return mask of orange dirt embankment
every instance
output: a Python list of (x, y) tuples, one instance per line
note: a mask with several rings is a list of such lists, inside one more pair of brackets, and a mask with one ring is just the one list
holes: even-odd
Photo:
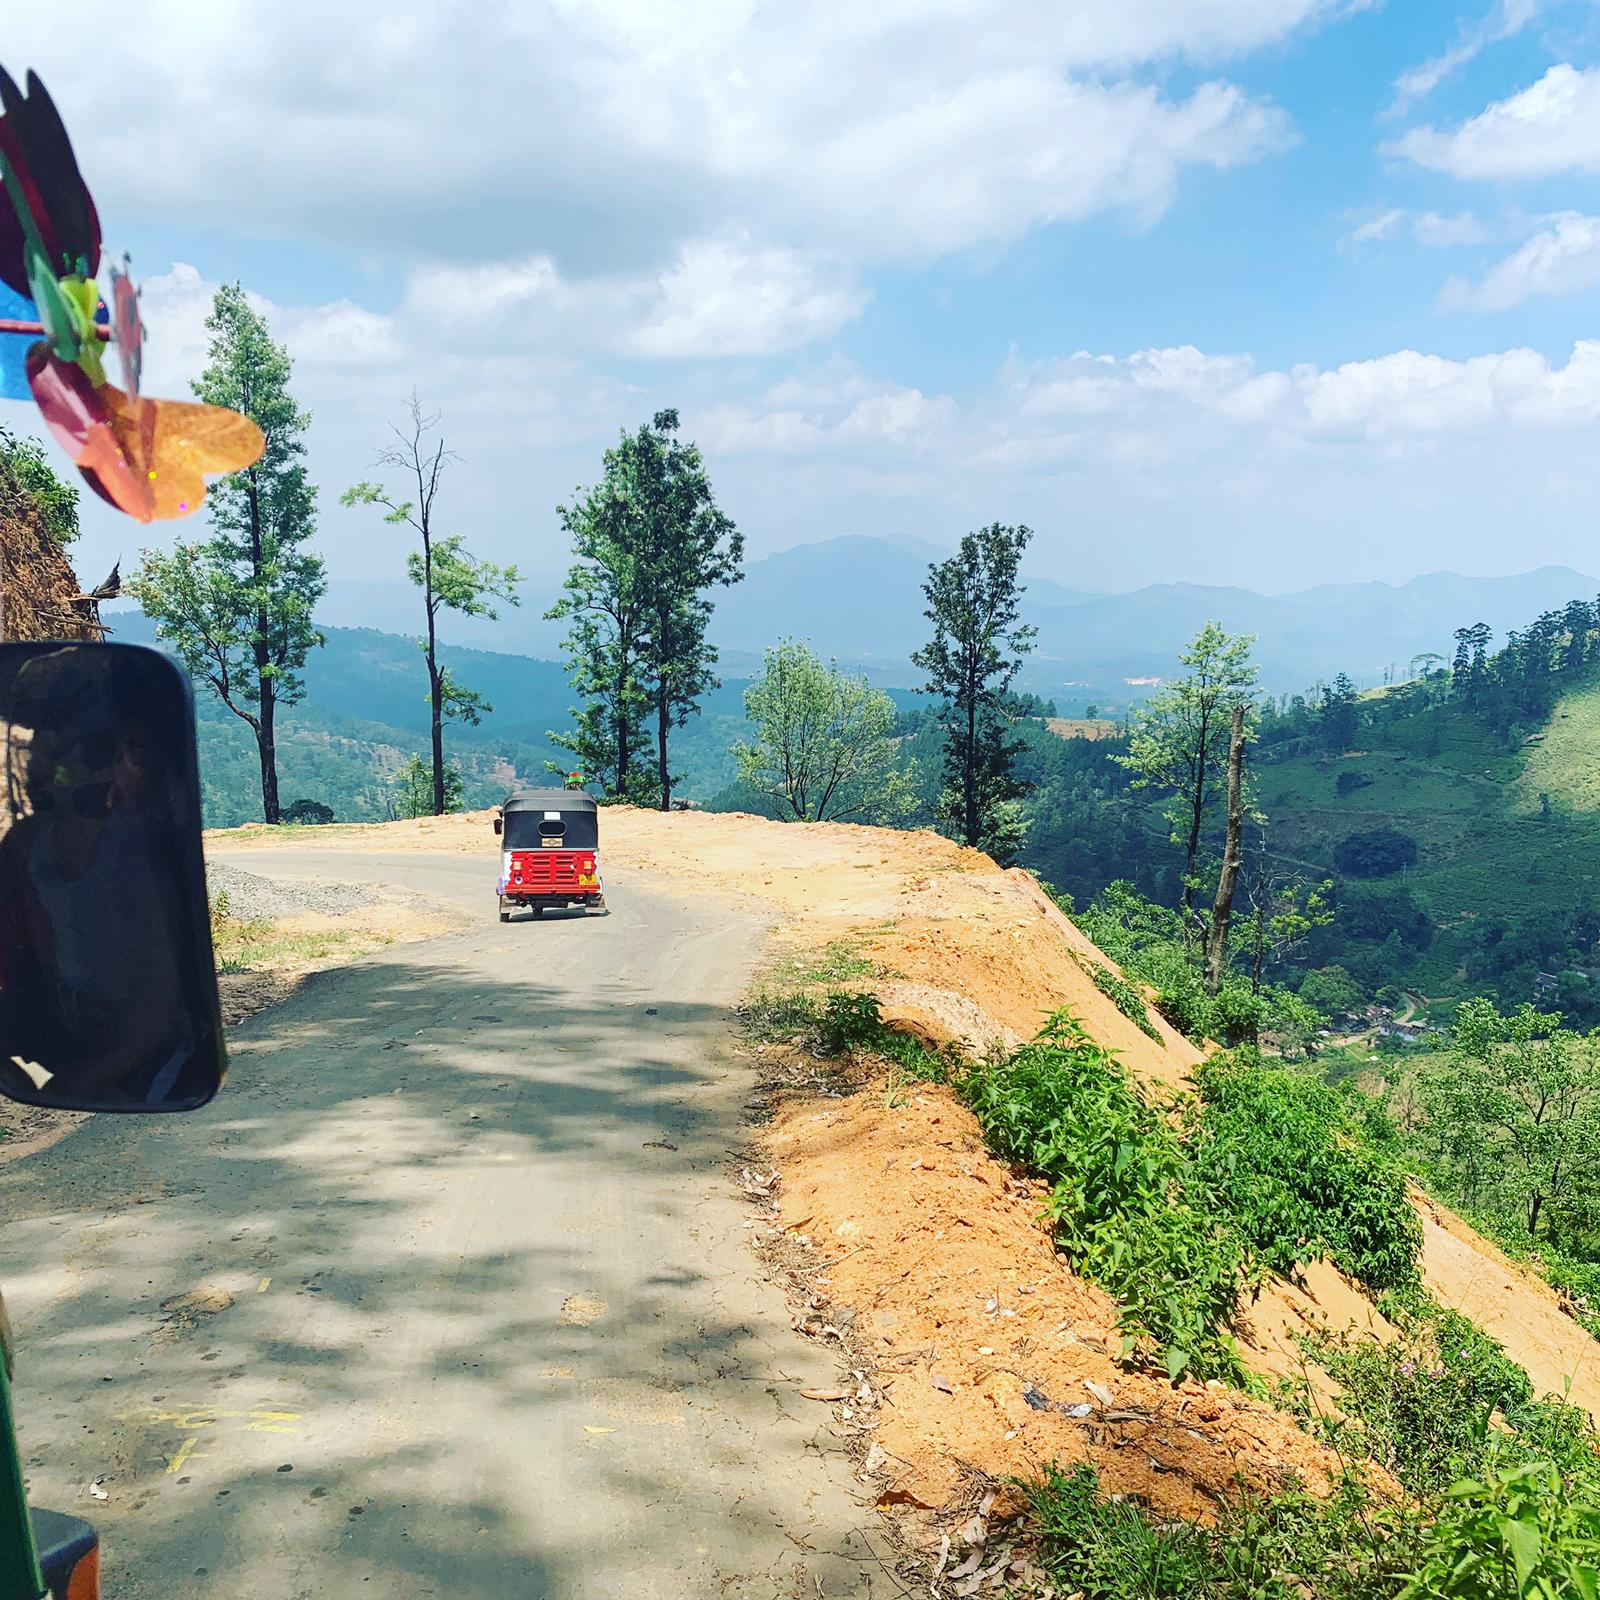
[[(870, 1355), (894, 1381), (878, 1432), (910, 1497), (939, 1506), (953, 1495), (966, 1467), (1003, 1475), (1045, 1458), (1096, 1460), (1107, 1481), (1180, 1515), (1229, 1490), (1236, 1469), (1261, 1484), (1290, 1469), (1314, 1484), (1328, 1472), (1327, 1458), (1286, 1417), (1229, 1393), (1187, 1383), (1175, 1389), (1116, 1367), (1115, 1309), (1105, 1295), (1064, 1269), (1038, 1217), (1038, 1195), (1017, 1193), (1008, 1172), (985, 1153), (974, 1119), (947, 1091), (929, 1087), (890, 1109), (880, 1087), (843, 1100), (790, 1099), (765, 1135), (783, 1179), (778, 1219), (829, 1259), (827, 1295), (857, 1312)], [(777, 914), (776, 941), (793, 950), (817, 950), (844, 939), (879, 968), (871, 984), (892, 1024), (934, 1042), (957, 1038), (976, 1048), (1029, 1038), (1049, 1013), (1064, 1005), (1147, 1086), (1183, 1086), (1201, 1054), (1151, 1012), (1161, 1038), (1150, 1040), (1090, 980), (1094, 964), (1115, 968), (1026, 876), (934, 835), (839, 825), (796, 827), (750, 817), (610, 809), (602, 814), (602, 861), (623, 875), (636, 870), (668, 888), (754, 897)], [(1424, 1278), (1440, 1300), (1472, 1315), (1530, 1372), (1540, 1390), (1570, 1395), (1600, 1419), (1600, 1349), (1551, 1296), (1457, 1219), (1417, 1197), (1425, 1221)], [(1268, 1376), (1301, 1371), (1295, 1333), (1318, 1326), (1392, 1333), (1367, 1300), (1330, 1266), (1314, 1265), (1300, 1288), (1279, 1281), (1248, 1310), (1238, 1331), (1246, 1360)], [(288, 830), (259, 842), (483, 852), (488, 910), (494, 841), (487, 813), (362, 827)], [(1031, 1408), (1021, 1396), (1024, 1383), (1061, 1405), (1094, 1405), (1087, 1420)], [(237, 830), (214, 836), (230, 845), (254, 843)], [(1083, 1388), (1088, 1380), (1110, 1392), (1108, 1405)]]

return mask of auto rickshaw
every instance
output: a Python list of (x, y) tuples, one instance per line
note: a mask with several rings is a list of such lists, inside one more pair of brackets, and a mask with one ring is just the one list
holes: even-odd
[(561, 789), (516, 789), (508, 795), (494, 818), (494, 832), (501, 837), (501, 862), (498, 886), (500, 922), (508, 922), (517, 907), (530, 908), (536, 918), (551, 906), (603, 910), (605, 905), (598, 853), (598, 806), (587, 792), (569, 787)]

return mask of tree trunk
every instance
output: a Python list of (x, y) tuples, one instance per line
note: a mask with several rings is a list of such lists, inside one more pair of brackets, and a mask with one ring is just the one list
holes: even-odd
[(1255, 910), (1255, 944), (1252, 977), (1252, 993), (1259, 994), (1262, 982), (1267, 941), (1267, 900), (1270, 887), (1265, 839), (1265, 827), (1263, 824), (1260, 845), (1260, 862), (1258, 874)]
[(436, 608), (432, 583), (431, 544), (430, 530), (425, 524), (422, 530), (424, 561), (424, 590), (427, 620), (426, 659), (430, 686), (431, 756), (434, 815), (443, 816), (446, 810), (445, 776), (442, 725), (443, 720), (442, 685), (436, 657)]
[[(259, 712), (256, 730), (261, 773), (263, 813), (266, 824), (275, 825), (281, 820), (275, 759), (275, 685), (270, 670), (269, 617), (265, 609), (258, 607), (252, 647), (259, 694)], [(252, 582), (261, 585), (264, 559), (259, 491), (253, 470), (248, 477), (248, 504), (249, 508)]]
[(431, 692), (431, 754), (434, 815), (441, 816), (446, 813), (445, 775), (442, 724), (442, 687), (431, 648), (428, 661)]
[(1245, 709), (1241, 701), (1235, 704), (1232, 715), (1227, 787), (1228, 807), (1225, 852), (1212, 912), (1205, 954), (1205, 991), (1214, 996), (1220, 990), (1227, 963), (1229, 930), (1233, 901), (1242, 862), (1242, 833), (1244, 813), (1242, 776), (1245, 746)]
[(274, 825), (280, 821), (281, 811), (275, 759), (275, 687), (273, 678), (268, 676), (261, 679), (260, 713), (258, 721), (257, 738), (261, 776), (264, 820)]
[(668, 761), (669, 701), (667, 685), (663, 678), (658, 688), (657, 699), (658, 727), (657, 732), (658, 760), (658, 772), (660, 787), (660, 809), (664, 812), (671, 810), (671, 787)]
[(619, 632), (619, 669), (616, 704), (616, 787), (619, 798), (627, 799), (629, 772), (631, 761), (629, 714), (629, 683), (632, 643), (630, 633), (625, 629)]
[(976, 849), (981, 835), (977, 798), (977, 684), (975, 671), (969, 669), (967, 689), (967, 728), (963, 759), (963, 799), (965, 844)]
[(1203, 716), (1200, 727), (1200, 741), (1196, 760), (1194, 792), (1191, 801), (1191, 823), (1186, 845), (1186, 857), (1182, 901), (1184, 928), (1190, 929), (1192, 918), (1195, 868), (1204, 818), (1208, 760), (1209, 728), (1207, 720)]

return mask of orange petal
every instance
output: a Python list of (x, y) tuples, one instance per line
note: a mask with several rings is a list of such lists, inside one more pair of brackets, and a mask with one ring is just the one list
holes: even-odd
[(264, 437), (255, 422), (234, 411), (211, 405), (128, 396), (109, 383), (99, 391), (105, 402), (112, 430), (129, 462), (149, 486), (153, 519), (168, 519), (190, 514), (204, 501), (204, 473), (235, 473), (253, 464), (264, 450)]

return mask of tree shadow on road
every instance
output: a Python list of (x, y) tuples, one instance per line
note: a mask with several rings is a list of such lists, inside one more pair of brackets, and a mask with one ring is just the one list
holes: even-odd
[[(520, 1597), (575, 1594), (786, 1594), (796, 1575), (866, 1558), (846, 1518), (824, 1410), (794, 1397), (827, 1364), (775, 1321), (722, 1170), (736, 1142), (749, 1076), (719, 1042), (728, 995), (696, 997), (695, 928), (646, 983), (606, 973), (539, 977), (546, 951), (524, 945), (503, 974), (485, 973), (481, 934), (395, 952), (319, 980), (234, 1035), (232, 1079), (215, 1104), (184, 1120), (99, 1118), (51, 1150), (0, 1171), (0, 1265), (24, 1340), (17, 1402), (36, 1498), (90, 1514), (106, 1531), (108, 1591), (126, 1600), (229, 1596)], [(108, 1499), (82, 1498), (100, 1478)]]

